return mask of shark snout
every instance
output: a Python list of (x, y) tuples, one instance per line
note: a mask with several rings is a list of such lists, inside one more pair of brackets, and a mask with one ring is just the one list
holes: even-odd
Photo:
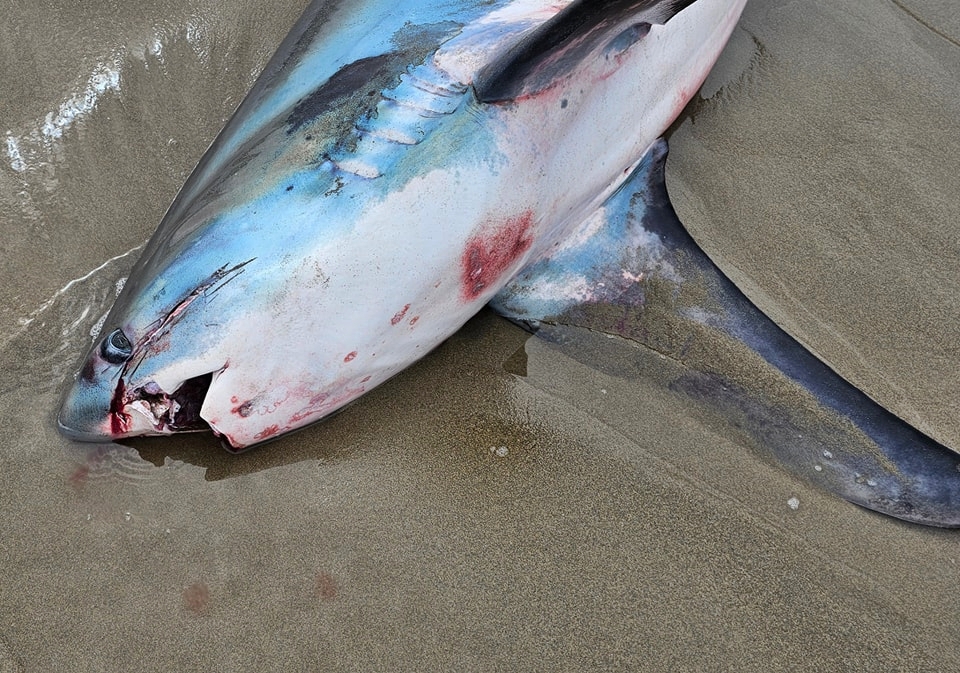
[(111, 403), (114, 391), (98, 382), (89, 382), (79, 376), (64, 395), (57, 419), (58, 429), (65, 436), (75, 441), (92, 442), (107, 442), (115, 437), (111, 422)]

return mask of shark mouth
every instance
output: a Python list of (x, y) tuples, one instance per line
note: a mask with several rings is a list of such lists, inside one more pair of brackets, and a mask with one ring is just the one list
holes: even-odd
[(136, 412), (147, 420), (156, 434), (164, 434), (210, 430), (210, 426), (200, 416), (200, 411), (213, 377), (213, 372), (185, 380), (174, 392), (167, 394), (156, 384), (151, 382), (140, 388), (124, 393), (118, 389), (124, 403), (120, 408), (112, 412), (114, 424), (121, 427), (113, 430), (129, 431), (133, 423), (132, 412)]

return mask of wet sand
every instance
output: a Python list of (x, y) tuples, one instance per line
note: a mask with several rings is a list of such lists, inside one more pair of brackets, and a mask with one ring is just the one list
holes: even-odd
[[(136, 448), (71, 445), (56, 434), (52, 420), (60, 389), (122, 278), (183, 180), (301, 9), (302, 3), (281, 2), (267, 12), (247, 2), (188, 4), (172, 0), (145, 10), (100, 3), (80, 11), (54, 2), (18, 7), (0, 29), (0, 125), (2, 261), (0, 268), (0, 447), (0, 671), (337, 670), (953, 670), (960, 666), (958, 533), (916, 527), (865, 511), (807, 486), (765, 460), (749, 438), (725, 421), (675, 396), (661, 384), (669, 365), (653, 353), (606, 348), (602, 364), (532, 337), (486, 311), (423, 361), (327, 422), (240, 457), (226, 455), (209, 436), (134, 442)], [(952, 447), (960, 447), (960, 384), (955, 376), (960, 330), (960, 249), (956, 241), (960, 188), (960, 28), (944, 2), (866, 2), (857, 14), (828, 2), (751, 2), (730, 48), (673, 136), (667, 183), (682, 218), (707, 251), (762, 308), (872, 396)]]
[[(668, 187), (681, 219), (716, 262), (770, 316), (861, 389), (919, 429), (949, 446), (960, 447), (960, 269), (960, 152), (960, 96), (956, 85), (960, 68), (960, 31), (955, 20), (940, 22), (943, 4), (910, 2), (911, 15), (892, 3), (864, 3), (854, 10), (838, 3), (752, 3), (731, 43), (727, 59), (703, 88), (708, 99), (693, 107), (673, 138)], [(798, 33), (783, 28), (802, 24), (811, 28)]]

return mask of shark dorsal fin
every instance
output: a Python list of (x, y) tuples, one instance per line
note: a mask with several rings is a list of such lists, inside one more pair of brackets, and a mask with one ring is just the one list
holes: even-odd
[(663, 24), (696, 0), (577, 0), (521, 40), (502, 56), (484, 67), (474, 79), (474, 87), (478, 100), (485, 103), (499, 103), (533, 95), (545, 90), (574, 70), (589, 55), (606, 43), (612, 49), (624, 50), (647, 33), (651, 24)]

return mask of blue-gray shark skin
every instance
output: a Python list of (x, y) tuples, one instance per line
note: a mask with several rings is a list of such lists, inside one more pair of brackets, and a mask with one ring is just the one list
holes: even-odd
[[(91, 441), (212, 429), (230, 450), (242, 450), (322, 419), (424, 356), (492, 299), (495, 310), (548, 336), (554, 323), (579, 324), (617, 334), (676, 358), (689, 372), (670, 384), (676, 392), (702, 401), (746, 428), (783, 464), (853, 502), (911, 521), (944, 526), (959, 525), (957, 456), (887, 413), (812, 356), (761, 314), (718, 272), (676, 221), (661, 180), (666, 145), (657, 141), (700, 85), (729, 36), (746, 0), (366, 0), (359, 2), (314, 2), (299, 20), (243, 103), (192, 174), (149, 242), (64, 399), (58, 425), (69, 438)], [(735, 358), (713, 362), (690, 355), (710, 339), (754, 360), (770, 381), (737, 375)], [(692, 334), (682, 345), (669, 343), (678, 326)], [(699, 288), (700, 302), (684, 300), (687, 288)]]

